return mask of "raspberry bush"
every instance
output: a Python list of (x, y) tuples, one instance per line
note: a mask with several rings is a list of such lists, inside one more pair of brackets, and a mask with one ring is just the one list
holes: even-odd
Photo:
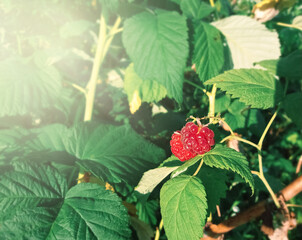
[[(301, 1), (277, 1), (181, 0), (7, 0), (0, 3), (0, 239), (76, 239), (191, 240), (219, 238), (230, 239), (266, 239), (269, 232), (271, 239), (277, 239), (277, 234), (282, 233), (284, 239), (301, 239), (302, 201), (295, 195), (301, 192), (302, 116), (301, 110), (302, 102), (301, 84), (302, 74)], [(248, 209), (255, 204), (254, 211)]]

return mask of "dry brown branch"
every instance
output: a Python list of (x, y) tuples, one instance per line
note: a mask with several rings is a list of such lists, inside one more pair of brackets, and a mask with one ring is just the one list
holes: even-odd
[[(210, 240), (217, 239), (221, 235), (230, 231), (239, 226), (249, 222), (259, 217), (266, 211), (267, 207), (266, 206), (270, 203), (267, 201), (262, 201), (248, 209), (240, 213), (239, 214), (224, 221), (219, 224), (209, 224), (205, 229), (204, 236), (201, 240)], [(300, 176), (286, 187), (280, 191), (278, 195), (282, 195), (284, 200), (287, 201), (294, 197), (302, 191), (302, 176)]]

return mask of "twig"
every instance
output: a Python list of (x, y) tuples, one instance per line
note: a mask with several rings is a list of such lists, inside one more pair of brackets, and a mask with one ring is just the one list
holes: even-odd
[[(201, 240), (209, 240), (214, 238), (212, 237), (217, 237), (222, 234), (226, 233), (234, 229), (255, 219), (263, 214), (266, 210), (266, 205), (270, 203), (267, 201), (262, 201), (257, 204), (246, 210), (224, 221), (219, 224), (210, 224), (205, 230), (204, 236)], [(288, 201), (302, 191), (302, 175), (300, 177), (296, 179), (290, 184), (286, 187), (280, 191), (279, 195), (280, 193), (284, 197), (285, 201)]]

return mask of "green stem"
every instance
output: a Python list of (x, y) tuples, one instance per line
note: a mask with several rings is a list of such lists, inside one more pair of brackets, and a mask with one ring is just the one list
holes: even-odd
[(92, 117), (96, 87), (100, 69), (100, 65), (101, 66), (109, 48), (115, 33), (119, 32), (117, 30), (122, 18), (118, 17), (108, 36), (106, 31), (107, 27), (103, 15), (101, 15), (100, 20), (100, 26), (98, 40), (97, 47), (92, 70), (89, 82), (87, 83), (86, 90), (86, 101), (85, 108), (84, 121), (90, 121)]
[(262, 157), (261, 150), (258, 150), (258, 157), (259, 171), (261, 176), (264, 176), (263, 171), (263, 166)]
[(99, 72), (100, 66), (102, 62), (103, 51), (106, 40), (106, 24), (103, 15), (101, 15), (100, 22), (100, 26), (98, 40), (96, 52), (94, 60), (91, 74), (90, 79), (86, 87), (87, 91), (86, 98), (85, 112), (84, 117), (84, 121), (90, 121), (92, 117), (93, 106), (94, 104), (95, 91)]
[(159, 240), (160, 234), (161, 229), (162, 231), (163, 225), (163, 219), (161, 219), (159, 226), (156, 230), (156, 232), (154, 240)]
[(184, 82), (189, 84), (202, 91), (206, 94), (208, 95), (209, 93), (205, 90), (207, 89), (202, 88), (202, 87), (188, 80), (184, 80)]
[(278, 108), (271, 118), (264, 131), (258, 143), (258, 158), (259, 168), (259, 172), (252, 171), (252, 173), (256, 174), (264, 184), (269, 192), (277, 208), (280, 208), (280, 205), (276, 197), (276, 196), (268, 183), (264, 175), (263, 170), (262, 153), (261, 154), (264, 139), (267, 133), (273, 122), (276, 117), (279, 110), (279, 106)]
[(222, 143), (226, 141), (226, 140), (233, 139), (243, 142), (252, 146), (258, 149), (259, 151), (259, 146), (256, 144), (248, 140), (247, 140), (235, 135), (230, 135), (226, 137), (219, 142)]
[(298, 26), (293, 24), (289, 24), (278, 22), (277, 25), (286, 27), (298, 29), (298, 30), (302, 31), (302, 28)]
[(252, 171), (253, 174), (257, 175), (264, 184), (267, 189), (269, 192), (277, 208), (280, 208), (280, 204), (275, 194), (268, 183), (265, 177), (263, 176), (265, 175), (260, 175), (262, 174), (256, 171)]
[(278, 108), (271, 118), (264, 131), (258, 143), (258, 145), (261, 151), (263, 143), (263, 142), (266, 135), (269, 129), (273, 122), (276, 117), (279, 110), (279, 108)]
[(66, 80), (64, 80), (64, 83), (66, 83), (73, 87), (81, 92), (86, 95), (86, 90), (82, 87), (74, 83), (70, 82)]
[(200, 170), (203, 164), (204, 160), (202, 159), (200, 162), (199, 166), (198, 167), (192, 176), (196, 176)]
[(215, 113), (215, 101), (216, 93), (217, 87), (216, 89), (216, 84), (214, 84), (212, 88), (212, 90), (210, 94), (208, 95), (209, 101), (209, 111), (208, 116), (210, 117), (209, 120), (210, 118), (210, 123), (213, 122), (213, 118), (211, 117), (214, 117)]

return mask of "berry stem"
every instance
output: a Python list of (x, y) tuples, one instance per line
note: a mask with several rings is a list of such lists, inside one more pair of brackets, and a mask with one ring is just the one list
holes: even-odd
[(203, 160), (202, 158), (198, 167), (192, 176), (196, 176), (200, 170), (202, 166), (204, 161)]

